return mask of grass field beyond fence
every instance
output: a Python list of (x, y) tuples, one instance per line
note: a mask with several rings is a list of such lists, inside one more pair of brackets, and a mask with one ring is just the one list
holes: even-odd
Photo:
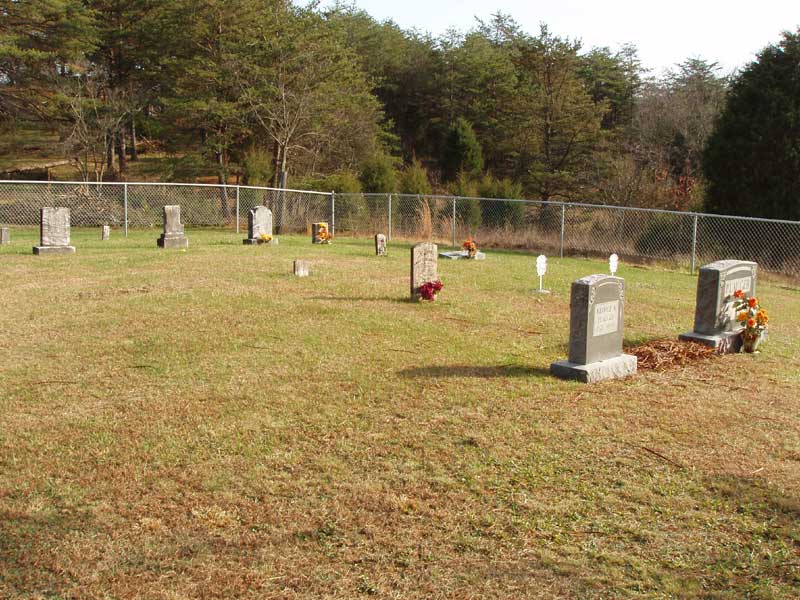
[[(567, 356), (570, 282), (606, 268), (605, 261), (551, 258), (545, 284), (553, 294), (536, 295), (535, 254), (489, 251), (487, 261), (439, 261), (444, 289), (435, 304), (409, 304), (409, 245), (389, 244), (389, 258), (373, 257), (372, 239), (337, 239), (330, 247), (312, 246), (307, 237), (282, 237), (277, 247), (243, 247), (242, 236), (224, 231), (190, 231), (188, 252), (158, 251), (156, 230), (100, 242), (98, 230), (74, 229), (75, 256), (33, 257), (36, 230), (14, 230), (12, 245), (0, 247), (0, 598), (595, 598), (797, 598), (800, 585), (800, 289), (776, 281), (759, 281), (759, 298), (771, 315), (771, 336), (762, 354), (726, 356), (680, 369), (591, 386), (552, 379), (548, 365)], [(626, 344), (676, 336), (692, 327), (696, 278), (682, 272), (622, 264), (619, 274), (626, 279)], [(290, 276), (293, 258), (310, 259), (312, 275), (304, 280)]]

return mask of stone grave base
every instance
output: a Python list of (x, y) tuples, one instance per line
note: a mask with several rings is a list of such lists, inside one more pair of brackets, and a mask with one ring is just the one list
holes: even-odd
[(162, 235), (157, 241), (158, 247), (166, 249), (185, 249), (189, 247), (189, 239), (185, 236), (169, 236), (169, 237)]
[(273, 239), (267, 242), (263, 242), (257, 238), (247, 238), (243, 240), (243, 245), (260, 245), (258, 244), (267, 245), (277, 245), (278, 243), (277, 239), (273, 238)]
[(714, 335), (709, 335), (692, 332), (687, 332), (678, 336), (679, 340), (693, 342), (714, 348), (718, 354), (737, 353), (741, 350), (742, 343), (740, 332), (727, 332)]
[(486, 256), (482, 251), (478, 251), (473, 259), (470, 259), (467, 251), (454, 251), (452, 252), (440, 252), (438, 257), (454, 260), (464, 259), (469, 260), (485, 260)]
[(551, 364), (550, 368), (551, 374), (559, 378), (576, 380), (585, 383), (593, 383), (606, 380), (623, 378), (636, 374), (637, 370), (637, 358), (632, 355), (623, 354), (617, 357), (585, 365), (576, 364), (565, 360)]
[(75, 247), (71, 246), (33, 246), (33, 255), (57, 255), (72, 254), (76, 253)]

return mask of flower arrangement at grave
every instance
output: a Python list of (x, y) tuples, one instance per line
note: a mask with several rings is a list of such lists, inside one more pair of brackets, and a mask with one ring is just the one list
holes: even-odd
[(742, 339), (742, 347), (745, 352), (755, 352), (763, 338), (764, 332), (768, 329), (769, 316), (766, 310), (762, 309), (757, 298), (753, 297), (747, 297), (742, 290), (737, 290), (733, 296), (734, 309), (736, 312), (736, 320), (744, 327), (741, 333)]
[(261, 244), (267, 244), (271, 242), (273, 238), (272, 236), (265, 233), (262, 233), (258, 239), (258, 243)]
[(436, 280), (423, 283), (418, 289), (419, 296), (423, 299), (429, 301), (433, 301), (436, 299), (436, 295), (443, 289), (442, 281)]
[(477, 255), (478, 249), (477, 245), (471, 236), (468, 239), (464, 241), (462, 245), (463, 249), (467, 252), (468, 258), (473, 258)]
[(327, 244), (333, 239), (326, 225), (319, 225), (316, 236), (319, 243), (323, 243)]

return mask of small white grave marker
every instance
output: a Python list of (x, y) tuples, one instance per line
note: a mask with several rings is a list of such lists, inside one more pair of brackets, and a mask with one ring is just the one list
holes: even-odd
[(543, 289), (543, 277), (546, 273), (547, 269), (547, 259), (545, 255), (539, 255), (536, 260), (536, 264), (537, 274), (539, 278), (539, 289), (536, 291), (539, 293), (549, 293), (549, 290)]
[(618, 269), (619, 259), (618, 255), (615, 253), (609, 257), (609, 268), (611, 275), (615, 275)]

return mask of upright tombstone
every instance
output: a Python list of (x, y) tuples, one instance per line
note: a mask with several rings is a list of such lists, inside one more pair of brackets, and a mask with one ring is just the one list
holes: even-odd
[(387, 240), (386, 235), (382, 234), (376, 234), (374, 239), (375, 241), (375, 250), (376, 256), (388, 256), (387, 247)]
[(101, 229), (101, 241), (107, 241), (110, 239), (111, 227), (108, 225), (103, 225)]
[(294, 260), (293, 267), (293, 271), (295, 276), (300, 277), (308, 277), (310, 269), (309, 266), (309, 262), (306, 260)]
[(60, 208), (46, 207), (41, 209), (40, 236), (40, 245), (33, 247), (33, 253), (37, 255), (54, 254), (70, 254), (75, 253), (75, 248), (70, 245), (70, 208)]
[(741, 345), (741, 337), (742, 325), (737, 322), (733, 300), (734, 293), (740, 289), (747, 296), (756, 296), (757, 271), (757, 263), (737, 260), (722, 260), (700, 267), (698, 278), (694, 330), (680, 335), (679, 340), (696, 342), (714, 348), (721, 353), (737, 352)]
[(557, 377), (591, 383), (634, 375), (637, 370), (637, 357), (622, 353), (624, 313), (624, 280), (618, 277), (598, 274), (585, 277), (574, 282), (571, 287), (569, 356), (567, 361), (562, 361), (551, 364), (551, 373)]
[(327, 222), (319, 222), (315, 223), (312, 223), (312, 244), (320, 244), (329, 243), (330, 239), (330, 234), (329, 227)]
[(0, 245), (7, 245), (11, 243), (10, 228), (6, 227), (2, 227), (0, 230)]
[(183, 249), (188, 248), (189, 244), (188, 238), (184, 235), (184, 228), (180, 218), (180, 205), (168, 205), (163, 208), (164, 216), (164, 230), (161, 236), (157, 241), (158, 247), (166, 249)]
[(253, 245), (263, 243), (272, 243), (273, 239), (273, 218), (272, 211), (268, 208), (264, 206), (258, 206), (251, 209), (248, 214), (248, 238), (242, 241), (246, 245)]
[(411, 249), (410, 293), (412, 301), (420, 301), (419, 287), (426, 283), (438, 280), (438, 250), (437, 245), (429, 242), (415, 244)]

